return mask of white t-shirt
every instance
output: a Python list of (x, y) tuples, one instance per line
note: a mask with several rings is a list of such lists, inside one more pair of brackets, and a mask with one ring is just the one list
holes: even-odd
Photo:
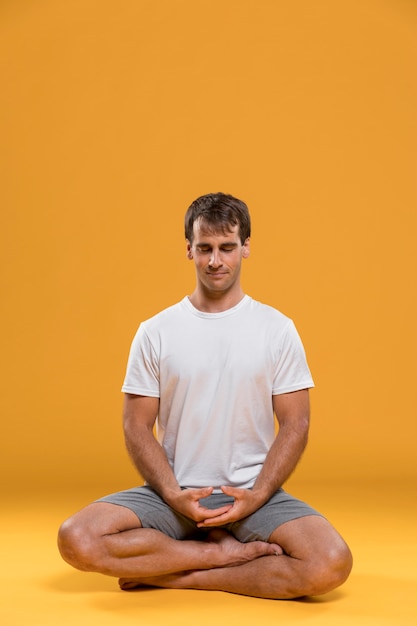
[(165, 450), (170, 464), (181, 487), (194, 487), (227, 485), (245, 488), (253, 487), (275, 435), (272, 396), (307, 388), (314, 386), (299, 336), (292, 321), (275, 309), (246, 296), (234, 307), (221, 313), (207, 313), (197, 310), (187, 297), (141, 324), (132, 343), (125, 380), (121, 390), (127, 393), (161, 398), (156, 433)]

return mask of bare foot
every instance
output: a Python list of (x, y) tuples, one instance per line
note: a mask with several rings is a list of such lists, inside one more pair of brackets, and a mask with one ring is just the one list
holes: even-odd
[(149, 586), (153, 586), (151, 585), (146, 585), (144, 582), (145, 579), (133, 578), (120, 578), (118, 581), (121, 590), (125, 591), (129, 591), (131, 590)]
[(142, 578), (120, 578), (118, 582), (120, 587), (123, 591), (128, 591), (140, 588), (152, 587), (173, 588), (186, 588), (187, 586), (186, 581), (192, 578), (193, 571), (188, 572), (180, 572), (172, 574), (167, 574), (159, 576)]
[(128, 591), (134, 589), (144, 586), (139, 579), (121, 578), (120, 578), (118, 582), (119, 582), (120, 589), (124, 591)]
[(224, 553), (226, 561), (220, 566), (236, 566), (263, 556), (274, 555), (278, 556), (283, 554), (283, 550), (279, 545), (261, 541), (255, 541), (244, 543), (239, 541), (228, 532), (219, 528), (211, 530), (208, 534), (207, 541), (214, 543), (220, 546)]

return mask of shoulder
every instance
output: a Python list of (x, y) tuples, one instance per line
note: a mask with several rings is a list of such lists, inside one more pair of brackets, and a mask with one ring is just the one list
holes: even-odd
[(287, 316), (283, 313), (277, 309), (271, 306), (255, 300), (250, 297), (250, 301), (249, 305), (251, 313), (255, 316), (266, 323), (276, 325), (282, 328), (292, 324), (292, 320)]
[(164, 309), (151, 317), (141, 321), (137, 329), (132, 342), (131, 349), (134, 353), (136, 351), (155, 352), (158, 354), (162, 339), (168, 333), (172, 334), (172, 330), (178, 327), (181, 316), (181, 301)]
[(148, 332), (150, 332), (164, 326), (165, 325), (178, 320), (182, 316), (183, 310), (183, 300), (166, 308), (149, 318), (141, 322), (141, 327)]

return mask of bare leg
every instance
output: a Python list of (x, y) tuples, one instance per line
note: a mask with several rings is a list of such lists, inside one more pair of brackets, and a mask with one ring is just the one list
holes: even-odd
[(352, 562), (350, 551), (341, 537), (325, 519), (317, 516), (309, 516), (286, 523), (274, 531), (269, 540), (284, 547), (285, 554), (278, 557), (267, 555), (232, 568), (222, 568), (185, 572), (158, 577), (127, 579), (120, 580), (121, 589), (127, 590), (143, 585), (173, 588), (188, 588), (210, 590), (219, 590), (257, 597), (277, 599), (287, 599), (310, 595), (319, 595), (330, 591), (344, 582), (350, 573)]
[(223, 531), (210, 532), (209, 541), (177, 541), (156, 530), (142, 528), (137, 516), (127, 508), (107, 503), (93, 503), (65, 522), (60, 529), (58, 540), (59, 548), (64, 559), (78, 569), (97, 572), (118, 577), (133, 579), (152, 577), (159, 577), (177, 572), (234, 567), (266, 555), (277, 555), (282, 553), (281, 547), (272, 543), (258, 541), (244, 544), (237, 541)]

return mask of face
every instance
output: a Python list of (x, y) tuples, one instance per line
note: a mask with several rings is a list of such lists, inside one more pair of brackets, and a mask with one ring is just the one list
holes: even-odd
[(229, 292), (234, 288), (240, 289), (240, 273), (242, 258), (249, 257), (249, 237), (242, 246), (238, 232), (239, 226), (234, 226), (226, 234), (221, 231), (214, 233), (204, 228), (204, 224), (196, 221), (193, 227), (193, 243), (187, 242), (187, 255), (189, 259), (193, 259), (195, 264), (197, 277), (197, 286), (207, 294), (218, 295)]

